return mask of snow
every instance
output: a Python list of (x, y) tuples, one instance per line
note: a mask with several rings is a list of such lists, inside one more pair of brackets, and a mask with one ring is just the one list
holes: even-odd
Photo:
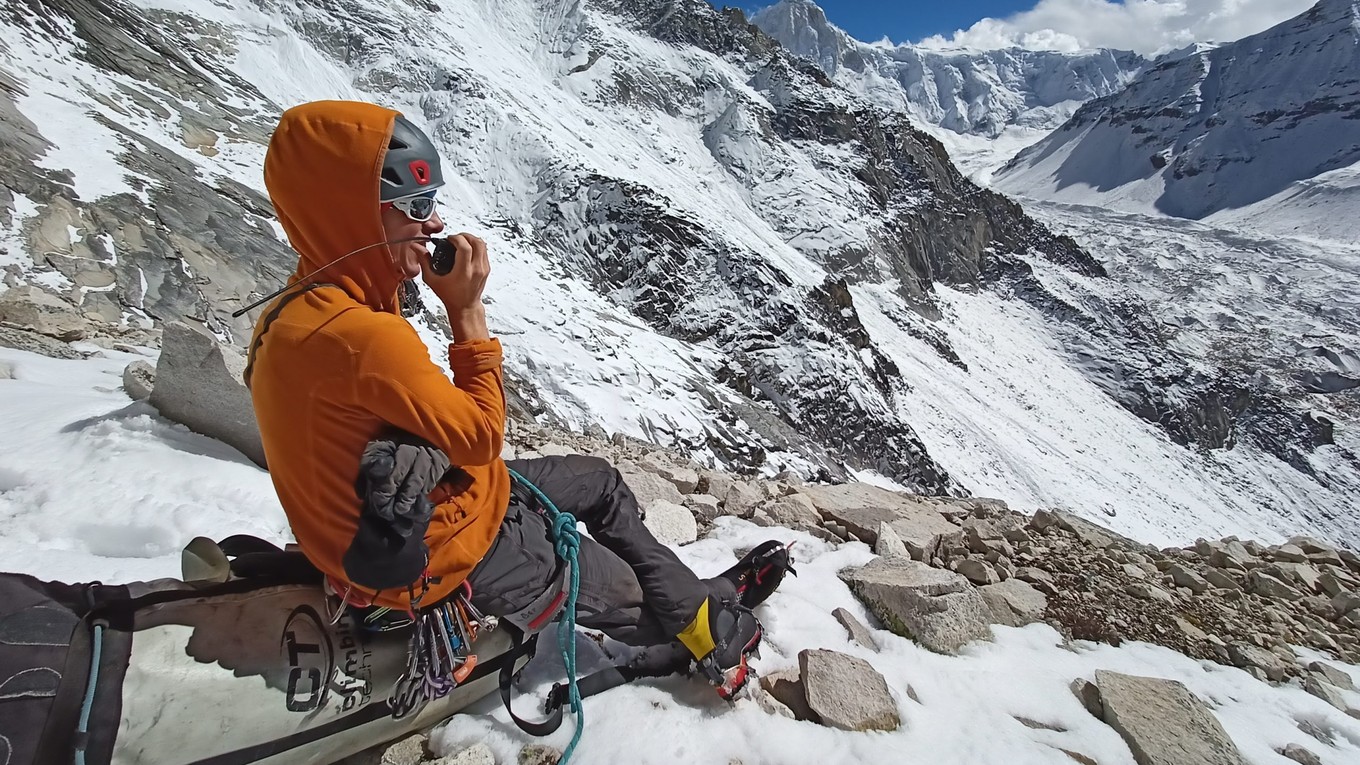
[[(994, 642), (969, 645), (960, 656), (937, 655), (883, 629), (873, 629), (881, 654), (851, 642), (830, 612), (845, 607), (867, 624), (875, 623), (835, 574), (873, 558), (860, 542), (834, 546), (799, 532), (724, 517), (709, 536), (675, 550), (700, 575), (716, 575), (743, 551), (770, 537), (793, 542), (798, 572), (758, 612), (768, 633), (754, 667), (763, 674), (797, 666), (797, 651), (823, 647), (864, 658), (886, 677), (904, 726), (887, 733), (850, 733), (770, 715), (748, 694), (729, 706), (699, 680), (680, 677), (641, 681), (585, 700), (586, 729), (574, 761), (703, 764), (815, 762), (1070, 763), (1063, 749), (1082, 753), (1105, 765), (1126, 765), (1134, 759), (1116, 731), (1091, 717), (1066, 686), (1076, 677), (1092, 679), (1098, 669), (1178, 680), (1206, 701), (1250, 762), (1275, 762), (1273, 751), (1300, 742), (1330, 765), (1342, 765), (1360, 757), (1360, 723), (1296, 687), (1262, 684), (1239, 670), (1185, 657), (1164, 648), (1135, 642), (1115, 647), (1077, 641), (1067, 647), (1049, 626), (993, 627)], [(267, 475), (232, 449), (166, 421), (144, 404), (130, 403), (118, 387), (122, 366), (144, 355), (112, 352), (84, 361), (57, 360), (0, 348), (0, 365), (12, 367), (16, 379), (0, 380), (0, 429), (23, 436), (0, 447), (0, 554), (8, 569), (66, 581), (98, 579), (109, 583), (178, 575), (179, 549), (193, 537), (249, 533), (280, 543), (291, 539)], [(435, 749), (448, 754), (479, 740), (490, 747), (500, 763), (515, 762), (520, 746), (533, 741), (513, 727), (494, 693), (434, 732)], [(532, 705), (563, 677), (558, 654), (541, 649), (517, 692), (517, 710), (533, 719)], [(580, 671), (585, 674), (627, 655), (630, 649), (607, 640), (602, 644), (578, 638)], [(571, 720), (543, 742), (564, 748), (572, 733)], [(1331, 745), (1310, 738), (1299, 729), (1301, 721), (1332, 736)], [(1360, 668), (1332, 663), (1359, 680)], [(1034, 729), (1016, 718), (1043, 724)], [(1345, 693), (1353, 705), (1360, 694)]]

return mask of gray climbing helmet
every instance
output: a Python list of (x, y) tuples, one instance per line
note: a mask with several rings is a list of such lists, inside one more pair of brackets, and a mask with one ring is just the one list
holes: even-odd
[(434, 190), (444, 185), (440, 158), (436, 149), (427, 136), (417, 127), (403, 116), (397, 115), (382, 167), (380, 201), (385, 202)]

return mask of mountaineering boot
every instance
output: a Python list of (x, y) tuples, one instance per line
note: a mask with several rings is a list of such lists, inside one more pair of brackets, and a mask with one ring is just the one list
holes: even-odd
[(771, 539), (751, 550), (737, 563), (719, 576), (733, 583), (741, 606), (752, 609), (764, 602), (779, 586), (786, 572), (796, 574), (793, 568), (790, 547)]
[(748, 658), (756, 652), (763, 634), (760, 623), (751, 610), (737, 602), (726, 602), (710, 596), (700, 608), (693, 621), (678, 637), (696, 659), (700, 670), (715, 687), (722, 698), (730, 700), (746, 683), (749, 677)]

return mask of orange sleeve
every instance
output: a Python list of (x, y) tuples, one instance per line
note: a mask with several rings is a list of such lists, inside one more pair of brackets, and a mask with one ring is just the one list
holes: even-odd
[(487, 465), (501, 455), (506, 414), (502, 367), (502, 347), (497, 339), (463, 342), (449, 346), (450, 366), (455, 376), (452, 383), (441, 369), (430, 361), (428, 349), (413, 329), (408, 326), (388, 328), (356, 350), (358, 357), (356, 403), (391, 425), (424, 438), (444, 451), (455, 466)]

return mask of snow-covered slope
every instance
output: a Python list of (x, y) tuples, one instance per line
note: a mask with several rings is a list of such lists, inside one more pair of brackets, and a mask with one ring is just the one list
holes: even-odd
[(792, 52), (814, 62), (838, 84), (881, 107), (906, 112), (949, 147), (951, 155), (964, 169), (986, 171), (1062, 124), (1086, 101), (1118, 92), (1149, 62), (1144, 57), (1128, 51), (1100, 50), (1072, 53), (1014, 48), (995, 50), (945, 50), (906, 45), (891, 46), (860, 42), (829, 22), (821, 8), (811, 0), (784, 0), (754, 13), (750, 20)]
[[(1010, 201), (965, 181), (936, 142), (785, 53), (736, 11), (720, 12), (700, 0), (580, 3), (494, 0), (441, 4), (269, 0), (241, 7), (199, 0), (55, 1), (6, 7), (0, 17), (0, 162), (5, 170), (0, 262), (7, 287), (39, 286), (108, 333), (188, 314), (238, 342), (252, 324), (228, 313), (281, 283), (295, 259), (278, 237), (259, 176), (268, 131), (284, 105), (317, 98), (366, 98), (399, 107), (427, 126), (444, 149), (453, 183), (443, 196), (450, 225), (484, 234), (496, 261), (489, 290), (492, 330), (505, 341), (512, 399), (519, 413), (570, 427), (622, 432), (688, 452), (701, 462), (770, 473), (790, 467), (808, 477), (884, 477), (921, 491), (997, 493), (1023, 507), (1058, 505), (1109, 516), (1127, 534), (1168, 542), (1247, 529), (1263, 540), (1301, 531), (1348, 539), (1360, 530), (1360, 482), (1347, 445), (1311, 416), (1317, 410), (1344, 429), (1352, 420), (1328, 399), (1304, 399), (1289, 379), (1199, 359), (1179, 348), (1144, 299), (1103, 277), (1105, 267), (1074, 241), (1042, 227)], [(1309, 520), (1318, 505), (1343, 508), (1324, 522)], [(432, 346), (438, 346), (437, 321), (423, 321)]]
[(1019, 155), (996, 175), (996, 187), (1018, 195), (1200, 219), (1218, 213), (1224, 222), (1236, 221), (1301, 235), (1325, 235), (1352, 240), (1359, 231), (1354, 214), (1337, 218), (1356, 198), (1353, 166), (1360, 161), (1360, 5), (1355, 0), (1323, 0), (1303, 14), (1252, 37), (1161, 64), (1147, 71), (1121, 93), (1086, 104), (1065, 126)]

